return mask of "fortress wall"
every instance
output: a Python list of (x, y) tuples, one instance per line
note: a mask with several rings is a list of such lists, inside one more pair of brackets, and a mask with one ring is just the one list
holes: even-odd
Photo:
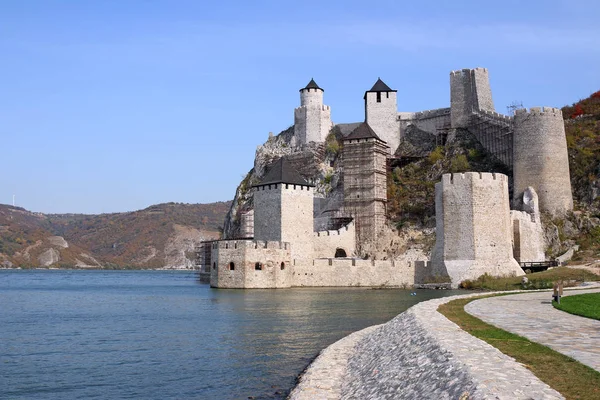
[[(269, 241), (269, 242), (247, 240), (247, 241), (238, 240), (236, 241), (220, 241), (213, 244), (211, 256), (213, 263), (211, 267), (211, 286), (222, 288), (277, 288), (290, 287), (291, 266), (290, 247), (289, 243)], [(259, 269), (257, 269), (257, 263), (259, 263)], [(230, 267), (233, 262), (233, 269)]]
[(333, 126), (331, 118), (331, 111), (329, 106), (323, 106), (322, 110), (320, 113), (320, 124), (318, 132), (317, 130), (318, 136), (314, 140), (309, 137), (309, 141), (321, 142), (325, 142), (328, 135)]
[(519, 262), (534, 262), (545, 261), (545, 245), (542, 226), (540, 221), (535, 221), (529, 213), (522, 211), (517, 211), (511, 210), (510, 214), (513, 227), (513, 250), (514, 258)]
[[(274, 244), (265, 249), (248, 249), (246, 253), (243, 265), (246, 270), (245, 277), (245, 288), (285, 288), (291, 286), (291, 276), (292, 270), (291, 257), (289, 249), (284, 249), (272, 242), (269, 242)], [(260, 269), (257, 269), (256, 263), (260, 264)]]
[[(291, 254), (293, 259), (312, 259), (313, 247), (313, 192), (314, 188), (306, 186), (281, 184), (278, 190), (281, 190), (281, 241), (292, 243)], [(267, 219), (267, 224), (274, 223), (274, 221)]]
[(476, 257), (485, 260), (492, 260), (496, 259), (512, 263), (512, 241), (510, 211), (510, 201), (508, 191), (508, 178), (505, 174), (493, 173), (474, 173), (473, 188), (472, 194), (473, 208), (474, 241)]
[(470, 172), (462, 174), (444, 174), (440, 183), (436, 184), (436, 223), (440, 225), (436, 230), (436, 243), (432, 260), (432, 267), (436, 274), (450, 276), (453, 286), (457, 286), (464, 279), (475, 279), (485, 273), (495, 276), (524, 274), (513, 257), (511, 226), (508, 193), (508, 178), (502, 174)]
[(295, 265), (291, 280), (292, 286), (319, 287), (342, 287), (361, 286), (365, 287), (388, 286), (394, 287), (413, 286), (415, 274), (414, 263), (400, 263), (389, 261), (379, 260), (341, 259), (314, 259), (314, 265)]
[(250, 210), (245, 212), (240, 215), (240, 236), (243, 238), (250, 238), (254, 237), (254, 210)]
[(355, 241), (356, 235), (354, 222), (351, 222), (347, 225), (339, 229), (339, 230), (314, 232), (313, 241), (313, 257), (320, 258), (332, 257), (335, 255), (337, 247), (343, 249), (349, 257), (353, 255), (355, 251)]
[(389, 147), (388, 152), (392, 154), (395, 152), (400, 142), (400, 125), (398, 120), (397, 101), (397, 92), (381, 92), (381, 102), (377, 102), (377, 92), (367, 92), (365, 95), (365, 120), (378, 136), (382, 140), (386, 142)]
[(514, 121), (513, 169), (514, 175), (513, 203), (516, 208), (521, 207), (521, 197), (528, 186), (533, 187), (539, 196), (540, 210), (548, 212), (552, 215), (561, 215), (573, 209), (573, 203), (570, 180), (567, 148), (563, 117), (560, 109), (547, 107), (535, 107), (528, 111), (524, 109), (516, 110)]
[(413, 125), (424, 131), (436, 134), (443, 129), (449, 128), (451, 123), (450, 112), (450, 108), (443, 108), (439, 109), (429, 110), (413, 113), (408, 113), (404, 112), (398, 113), (398, 117), (400, 125), (400, 129), (401, 133), (399, 137), (403, 138), (405, 130), (409, 125)]

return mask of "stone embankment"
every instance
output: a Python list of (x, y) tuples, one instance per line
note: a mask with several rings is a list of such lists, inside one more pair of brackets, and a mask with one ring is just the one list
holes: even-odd
[(477, 296), (478, 294), (463, 296), (455, 296), (419, 303), (387, 323), (376, 327), (371, 327), (346, 337), (324, 350), (301, 377), (299, 383), (289, 396), (292, 400), (315, 399), (534, 399), (562, 399), (561, 395), (542, 382), (523, 366), (486, 343), (468, 334), (437, 311), (438, 306), (457, 298)]

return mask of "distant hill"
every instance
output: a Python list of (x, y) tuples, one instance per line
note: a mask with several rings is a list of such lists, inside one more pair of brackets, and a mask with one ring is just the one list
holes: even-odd
[(46, 214), (31, 212), (18, 207), (0, 205), (0, 266), (42, 267), (125, 268), (157, 268), (161, 267), (184, 268), (193, 266), (194, 248), (203, 240), (217, 238), (230, 202), (218, 202), (207, 204), (192, 204), (170, 203), (155, 205), (139, 211), (96, 215), (72, 214)]

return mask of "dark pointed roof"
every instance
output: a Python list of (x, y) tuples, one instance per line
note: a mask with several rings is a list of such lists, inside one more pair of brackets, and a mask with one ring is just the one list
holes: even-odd
[(311, 78), (310, 82), (303, 88), (299, 90), (301, 91), (307, 89), (320, 89), (321, 91), (325, 91), (323, 89), (319, 87), (317, 83)]
[(396, 92), (396, 90), (393, 90), (379, 78), (378, 79), (371, 89), (370, 88), (369, 92)]
[(396, 92), (398, 91), (392, 89), (379, 78), (378, 79), (371, 89), (365, 92), (365, 94), (364, 98), (366, 99), (366, 97), (367, 93), (372, 92)]
[(314, 186), (306, 181), (286, 159), (282, 157), (273, 164), (268, 172), (260, 183), (253, 186), (261, 186), (271, 184), (283, 183), (300, 185), (305, 186)]
[(353, 139), (374, 138), (382, 142), (387, 143), (378, 137), (372, 128), (365, 122), (364, 122), (359, 126), (347, 136), (343, 139), (344, 141)]

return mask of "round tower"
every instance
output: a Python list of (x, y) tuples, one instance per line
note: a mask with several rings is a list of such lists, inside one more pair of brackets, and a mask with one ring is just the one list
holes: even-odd
[(318, 86), (314, 79), (310, 79), (312, 80), (303, 88), (299, 90), (300, 94), (301, 106), (311, 106), (320, 107), (323, 103), (323, 96), (324, 90)]
[(548, 107), (534, 107), (528, 111), (524, 109), (516, 110), (514, 118), (513, 161), (514, 188), (513, 195), (513, 205), (520, 208), (524, 191), (530, 186), (534, 188), (539, 197), (539, 206), (541, 211), (547, 212), (554, 216), (562, 215), (573, 209), (573, 202), (570, 179), (567, 146), (562, 113), (560, 109)]
[(300, 89), (300, 97), (301, 105), (294, 112), (294, 133), (296, 138), (297, 144), (302, 145), (312, 142), (320, 143), (325, 141), (328, 134), (332, 126), (330, 107), (323, 104), (323, 96), (324, 90), (318, 86), (314, 79), (312, 79), (304, 88)]

